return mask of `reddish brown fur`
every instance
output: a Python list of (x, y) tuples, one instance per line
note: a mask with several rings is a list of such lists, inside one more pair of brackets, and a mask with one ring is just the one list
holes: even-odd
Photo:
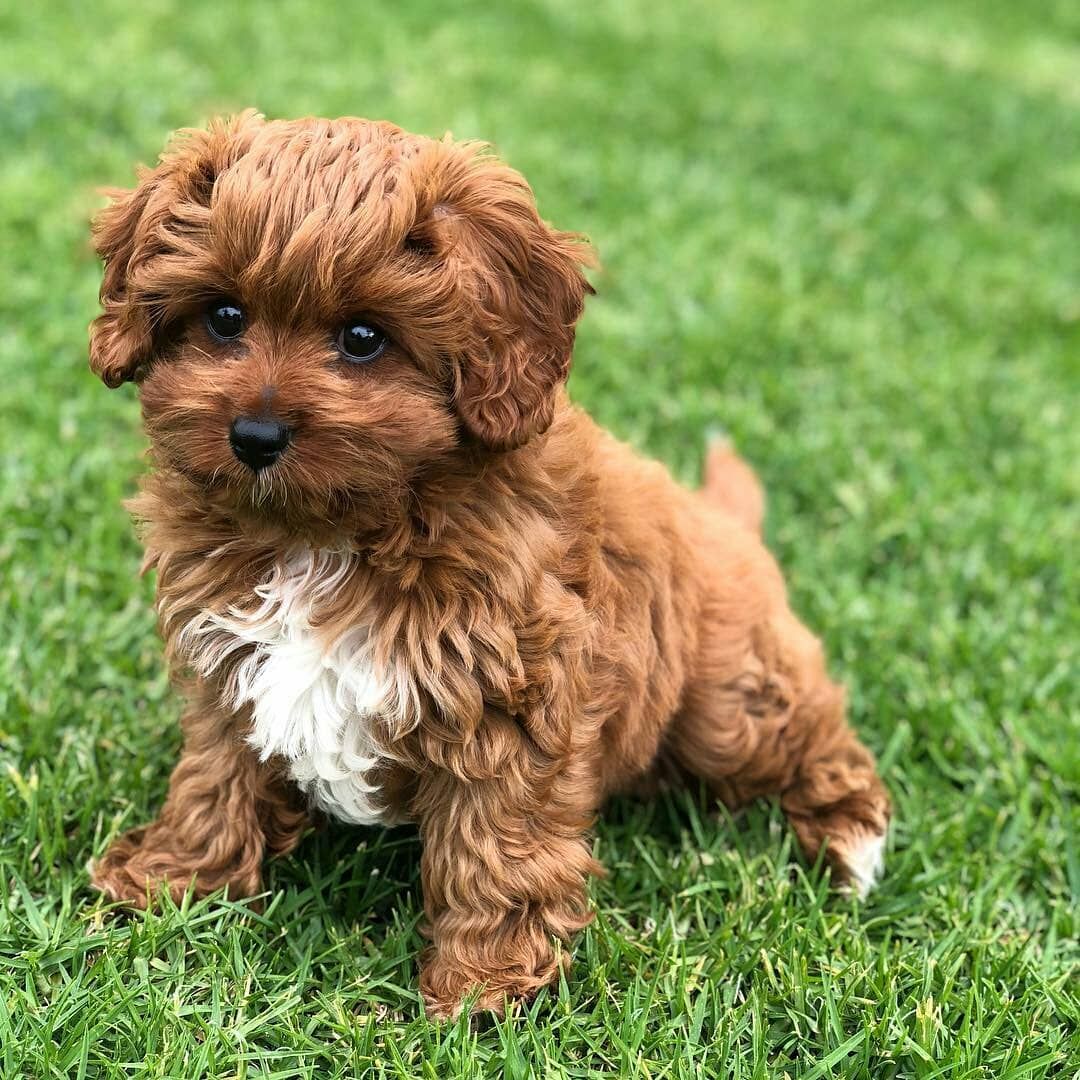
[[(845, 878), (847, 845), (886, 828), (889, 801), (867, 753), (844, 722), (842, 691), (828, 679), (819, 643), (790, 613), (780, 572), (758, 538), (764, 502), (751, 470), (727, 451), (712, 456), (703, 499), (596, 427), (561, 391), (586, 291), (584, 243), (539, 221), (526, 182), (477, 147), (427, 139), (363, 120), (272, 122), (247, 114), (179, 137), (133, 192), (119, 193), (95, 224), (95, 238), (106, 268), (90, 363), (108, 384), (137, 380), (155, 465), (134, 505), (158, 579), (159, 619), (175, 671), (184, 674), (180, 629), (201, 610), (251, 607), (254, 587), (290, 545), (348, 543), (362, 555), (318, 621), (328, 638), (364, 613), (381, 667), (404, 675), (417, 692), (409, 716), (379, 734), (396, 758), (379, 779), (392, 811), (418, 824), (424, 844), (422, 873), (431, 940), (420, 982), (431, 1010), (449, 1014), (475, 986), (486, 1009), (534, 992), (558, 974), (556, 947), (588, 921), (589, 824), (608, 794), (640, 785), (666, 757), (707, 780), (729, 806), (766, 794), (778, 795), (811, 859), (825, 841), (836, 878)], [(221, 704), (227, 668), (190, 685), (184, 751), (158, 823), (115, 840), (93, 877), (111, 898), (142, 906), (157, 888), (257, 892), (263, 855), (290, 850), (307, 820), (275, 762), (262, 766), (242, 740), (251, 717)], [(227, 427), (237, 413), (269, 411), (295, 425), (296, 442), (274, 467), (256, 476), (229, 453)], [(368, 369), (345, 365), (331, 347), (336, 326), (359, 311), (388, 331), (394, 345)], [(253, 317), (241, 344), (215, 343), (194, 316), (220, 294), (239, 297)]]

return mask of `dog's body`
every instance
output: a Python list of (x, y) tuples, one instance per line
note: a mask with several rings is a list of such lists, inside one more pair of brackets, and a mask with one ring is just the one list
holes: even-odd
[[(863, 892), (877, 873), (889, 804), (870, 757), (844, 722), (842, 692), (828, 680), (819, 644), (790, 614), (780, 573), (760, 541), (761, 494), (747, 467), (722, 449), (711, 457), (704, 493), (691, 493), (596, 427), (561, 392), (584, 291), (578, 242), (539, 223), (521, 179), (473, 150), (360, 121), (268, 123), (247, 115), (193, 136), (104, 213), (96, 236), (108, 267), (91, 363), (107, 381), (138, 380), (156, 465), (134, 505), (158, 579), (158, 609), (172, 667), (186, 682), (185, 748), (159, 821), (118, 839), (95, 868), (94, 881), (112, 898), (143, 905), (154, 888), (257, 892), (264, 855), (290, 850), (307, 826), (309, 806), (352, 824), (416, 822), (424, 844), (422, 875), (433, 939), (421, 980), (430, 1008), (451, 1013), (475, 986), (485, 1008), (535, 991), (558, 973), (553, 941), (587, 923), (588, 827), (604, 798), (674, 768), (706, 779), (728, 806), (777, 793), (811, 859), (825, 843), (835, 876)], [(352, 371), (347, 343), (332, 351), (328, 330), (359, 310), (394, 331), (375, 358)], [(243, 327), (225, 339), (198, 328), (192, 315), (214, 295), (236, 297), (206, 324)], [(288, 424), (282, 447), (245, 444), (249, 427)]]

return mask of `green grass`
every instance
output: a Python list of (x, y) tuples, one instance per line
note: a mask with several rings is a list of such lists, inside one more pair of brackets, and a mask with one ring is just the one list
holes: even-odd
[[(1080, 10), (1075, 3), (830, 3), (619, 0), (444, 4), (153, 3), (3, 5), (0, 21), (0, 1076), (763, 1077), (1080, 1077), (1080, 701), (1077, 694), (1080, 350)], [(879, 757), (897, 807), (884, 886), (863, 906), (839, 898), (796, 856), (779, 812), (763, 805), (732, 823), (697, 793), (608, 808), (594, 843), (611, 876), (593, 886), (597, 921), (580, 939), (567, 983), (504, 1023), (432, 1025), (420, 1015), (415, 972), (420, 912), (416, 842), (410, 832), (328, 830), (270, 869), (265, 912), (218, 900), (118, 921), (87, 890), (86, 860), (121, 829), (150, 818), (161, 800), (179, 740), (136, 541), (121, 505), (142, 465), (135, 393), (106, 391), (86, 372), (85, 326), (94, 313), (99, 271), (86, 240), (97, 185), (129, 183), (132, 161), (153, 159), (169, 129), (252, 104), (271, 114), (385, 115), (414, 130), (488, 138), (533, 181), (544, 216), (592, 236), (605, 263), (582, 327), (572, 392), (607, 425), (695, 480), (705, 432), (723, 426), (760, 470), (771, 495), (769, 541), (787, 569), (797, 608), (827, 640), (835, 671), (850, 685), (853, 719)]]

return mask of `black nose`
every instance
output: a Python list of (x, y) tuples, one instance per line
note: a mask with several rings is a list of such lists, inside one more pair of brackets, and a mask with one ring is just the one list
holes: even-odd
[(231, 425), (229, 437), (230, 445), (235, 455), (239, 460), (257, 471), (273, 463), (289, 443), (291, 435), (290, 429), (282, 422), (272, 419), (257, 419), (246, 417), (238, 417)]

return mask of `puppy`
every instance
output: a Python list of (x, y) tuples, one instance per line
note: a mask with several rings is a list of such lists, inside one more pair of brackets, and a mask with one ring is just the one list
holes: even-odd
[(563, 393), (591, 255), (583, 241), (540, 220), (527, 182), (477, 145), (413, 136), (390, 124), (355, 119), (268, 121), (251, 112), (178, 135), (133, 191), (118, 191), (93, 228), (104, 271), (101, 314), (91, 327), (91, 368), (110, 386), (137, 383), (153, 466), (132, 504), (157, 581), (157, 609), (170, 665), (187, 698), (183, 751), (158, 820), (116, 839), (91, 873), (109, 899), (141, 908), (161, 894), (258, 893), (264, 858), (293, 849), (314, 812), (356, 825), (415, 823), (423, 840), (422, 879), (431, 943), (421, 961), (420, 988), (433, 1015), (453, 1015), (473, 991), (479, 1008), (498, 1010), (557, 978), (563, 941), (589, 922), (590, 824), (605, 798), (676, 770), (704, 779), (727, 806), (777, 795), (809, 860), (823, 848), (835, 880), (863, 894), (879, 870), (890, 805), (872, 758), (845, 723), (843, 691), (828, 678), (819, 642), (791, 614), (780, 574), (761, 541), (762, 496), (750, 469), (723, 449), (711, 455), (704, 492), (694, 494), (595, 426)]

